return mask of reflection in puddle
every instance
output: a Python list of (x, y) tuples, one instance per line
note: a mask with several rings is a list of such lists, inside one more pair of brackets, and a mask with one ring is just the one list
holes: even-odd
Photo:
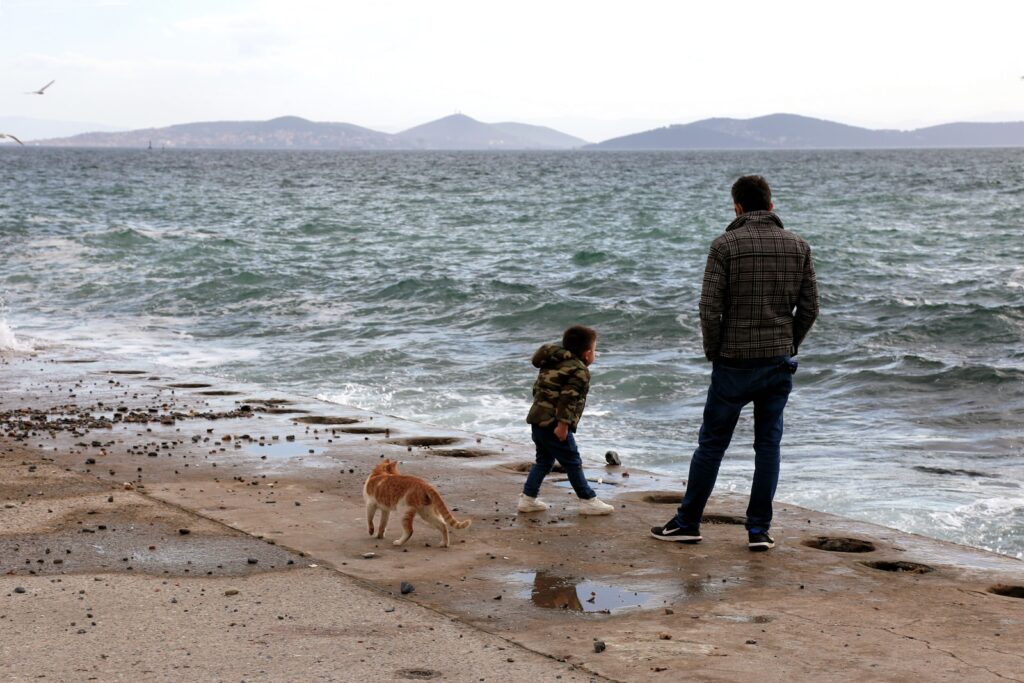
[(609, 612), (625, 608), (642, 606), (650, 602), (655, 596), (650, 592), (633, 591), (573, 577), (567, 577), (544, 571), (538, 572), (517, 572), (509, 576), (515, 581), (530, 585), (530, 587), (518, 593), (519, 597), (528, 598), (537, 606), (546, 608), (563, 609), (581, 612)]

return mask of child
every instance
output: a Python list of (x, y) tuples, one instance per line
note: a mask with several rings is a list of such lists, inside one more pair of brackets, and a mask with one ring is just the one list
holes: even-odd
[(567, 473), (570, 482), (580, 500), (579, 513), (585, 515), (603, 515), (611, 513), (614, 508), (598, 499), (588, 484), (582, 468), (582, 461), (573, 436), (583, 412), (589, 387), (590, 375), (588, 368), (596, 359), (596, 330), (582, 326), (572, 326), (565, 331), (561, 345), (553, 344), (541, 346), (534, 354), (531, 363), (540, 370), (533, 387), (534, 401), (526, 421), (532, 425), (532, 437), (536, 447), (536, 461), (529, 473), (517, 506), (518, 512), (539, 512), (547, 509), (548, 505), (536, 498), (542, 481), (557, 461)]

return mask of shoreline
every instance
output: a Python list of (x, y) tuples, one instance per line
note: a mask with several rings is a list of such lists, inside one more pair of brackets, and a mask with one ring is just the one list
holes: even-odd
[[(1013, 680), (1020, 660), (1009, 644), (1024, 639), (1024, 626), (1015, 589), (1024, 594), (1024, 562), (1008, 557), (778, 503), (777, 548), (761, 555), (747, 552), (741, 517), (746, 497), (716, 494), (710, 503), (704, 543), (694, 546), (660, 543), (645, 535), (677, 502), (682, 486), (629, 467), (587, 471), (617, 511), (607, 518), (579, 518), (568, 490), (550, 476), (541, 494), (556, 505), (547, 514), (515, 515), (514, 502), (532, 455), (527, 447), (233, 383), (156, 375), (143, 368), (122, 368), (89, 358), (36, 357), (5, 360), (0, 381), (0, 412), (29, 408), (74, 415), (80, 422), (23, 440), (0, 436), (4, 515), (0, 543), (11, 541), (13, 527), (25, 546), (44, 545), (90, 521), (80, 504), (55, 524), (41, 503), (82, 499), (33, 482), (64, 478), (133, 500), (132, 509), (156, 506), (214, 526), (235, 543), (319, 565), (239, 578), (214, 565), (194, 582), (282, 581), (309, 621), (333, 619), (349, 626), (314, 625), (309, 637), (319, 628), (350, 629), (370, 614), (355, 607), (340, 615), (318, 607), (313, 574), (370, 588), (371, 599), (407, 604), (468, 630), (458, 635), (500, 639), (507, 649), (470, 664), (457, 655), (431, 669), (440, 680), (478, 680), (477, 666), (538, 665), (541, 678), (601, 676), (614, 680), (650, 680), (663, 671), (703, 680), (808, 679), (904, 680), (927, 671), (934, 680)], [(420, 522), (404, 549), (367, 537), (360, 490), (368, 470), (384, 455), (402, 461), (402, 471), (431, 480), (458, 518), (471, 517), (471, 528), (453, 531), (453, 547), (440, 549), (438, 533)], [(122, 542), (131, 572), (117, 559), (107, 566), (80, 564), (81, 548), (35, 577), (23, 568), (37, 563), (4, 564), (0, 585), (0, 613), (17, 632), (3, 659), (31, 650), (30, 614), (15, 606), (14, 586), (101, 577), (108, 582), (160, 580), (166, 565), (146, 565), (149, 547), (173, 542), (184, 558), (202, 534), (175, 536), (170, 526)], [(116, 591), (102, 599), (123, 605), (123, 625), (146, 632), (147, 620), (127, 593)], [(102, 402), (112, 425), (81, 430), (84, 409)], [(124, 661), (111, 658), (97, 664), (102, 676), (125, 675)], [(195, 646), (209, 655), (218, 641), (235, 642), (227, 631)], [(215, 657), (193, 670), (200, 678), (217, 674)], [(198, 603), (210, 609), (225, 597), (209, 589)], [(396, 655), (415, 670), (422, 648)], [(120, 407), (140, 422), (112, 419)], [(403, 580), (415, 587), (406, 597), (398, 590)], [(105, 497), (84, 505), (102, 509)], [(271, 561), (253, 556), (261, 570)], [(254, 607), (253, 620), (267, 615)]]

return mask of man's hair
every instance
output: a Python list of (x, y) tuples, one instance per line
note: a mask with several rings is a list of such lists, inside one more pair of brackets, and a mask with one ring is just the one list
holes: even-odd
[(765, 179), (759, 175), (741, 176), (733, 185), (731, 190), (734, 203), (739, 204), (745, 212), (752, 211), (769, 210), (772, 203), (770, 187)]
[(597, 338), (597, 333), (594, 329), (580, 325), (576, 325), (565, 330), (562, 340), (562, 347), (579, 357), (592, 347)]

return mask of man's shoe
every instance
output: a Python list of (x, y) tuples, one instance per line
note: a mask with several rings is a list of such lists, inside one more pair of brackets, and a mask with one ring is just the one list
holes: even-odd
[(541, 512), (547, 510), (549, 505), (534, 497), (529, 497), (522, 493), (521, 492), (517, 506), (517, 511), (521, 513)]
[(766, 532), (752, 532), (748, 534), (748, 548), (752, 551), (766, 551), (774, 547), (775, 545), (774, 539)]
[(609, 514), (615, 510), (613, 506), (606, 503), (595, 497), (590, 499), (581, 499), (579, 505), (579, 514), (584, 515), (605, 515)]
[(679, 527), (674, 518), (663, 526), (656, 527), (652, 527), (650, 532), (653, 537), (659, 540), (694, 544), (700, 542), (702, 538), (699, 527)]

